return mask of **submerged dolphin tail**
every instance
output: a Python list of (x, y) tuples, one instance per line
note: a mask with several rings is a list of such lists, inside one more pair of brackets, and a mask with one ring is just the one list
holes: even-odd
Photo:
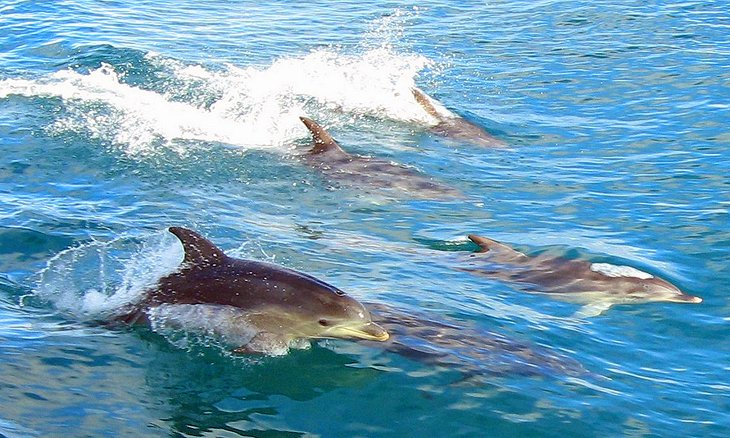
[(302, 116), (300, 119), (312, 134), (314, 146), (310, 151), (311, 154), (318, 154), (334, 150), (345, 153), (342, 149), (327, 131), (314, 121), (311, 119)]
[(415, 88), (411, 88), (411, 92), (416, 100), (427, 113), (433, 117), (440, 120), (444, 118), (437, 110), (428, 97), (424, 92), (419, 89), (414, 87)]
[(185, 253), (183, 263), (189, 267), (212, 265), (220, 264), (227, 256), (217, 247), (211, 242), (199, 234), (191, 230), (180, 227), (170, 227), (169, 231), (177, 237), (181, 242)]

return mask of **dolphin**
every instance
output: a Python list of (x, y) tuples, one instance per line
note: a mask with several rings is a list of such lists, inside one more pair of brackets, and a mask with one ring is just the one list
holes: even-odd
[(304, 157), (307, 164), (319, 170), (331, 179), (343, 182), (348, 185), (367, 186), (374, 188), (394, 190), (410, 197), (431, 199), (454, 198), (462, 197), (461, 193), (455, 189), (436, 182), (430, 178), (406, 166), (372, 158), (349, 154), (343, 150), (327, 131), (314, 121), (306, 117), (299, 117), (311, 133), (313, 137), (313, 147)]
[(591, 374), (576, 360), (544, 348), (516, 340), (502, 334), (465, 324), (447, 317), (418, 311), (404, 312), (381, 303), (368, 303), (368, 307), (374, 310), (373, 319), (390, 333), (390, 338), (374, 347), (381, 348), (410, 359), (432, 365), (458, 370), (463, 376), (465, 380), (487, 375), (517, 375), (532, 376), (555, 375), (586, 376)]
[(556, 299), (577, 303), (585, 306), (575, 315), (581, 317), (597, 316), (615, 304), (629, 304), (655, 302), (702, 303), (702, 298), (686, 294), (668, 281), (629, 266), (620, 266), (607, 263), (594, 263), (583, 260), (574, 260), (546, 255), (528, 256), (504, 244), (488, 238), (469, 234), (469, 239), (480, 247), (479, 251), (470, 255), (473, 267), (461, 269), (469, 272), (526, 285), (526, 292), (545, 293)]
[(237, 342), (236, 353), (283, 354), (302, 340), (321, 338), (338, 338), (383, 341), (388, 339), (389, 333), (373, 321), (369, 311), (360, 303), (337, 288), (309, 275), (276, 265), (252, 260), (235, 259), (226, 255), (211, 242), (192, 230), (172, 226), (169, 231), (179, 239), (184, 249), (184, 259), (179, 270), (158, 280), (156, 286), (148, 290), (141, 301), (117, 319), (129, 323), (146, 322), (155, 327), (170, 327), (211, 331), (222, 336), (230, 343)]
[(436, 107), (433, 99), (417, 88), (410, 89), (415, 99), (419, 104), (429, 115), (437, 120), (437, 123), (429, 128), (430, 131), (437, 135), (458, 140), (463, 140), (475, 145), (480, 146), (494, 148), (505, 147), (506, 143), (490, 134), (485, 130), (461, 117), (442, 107), (440, 109)]

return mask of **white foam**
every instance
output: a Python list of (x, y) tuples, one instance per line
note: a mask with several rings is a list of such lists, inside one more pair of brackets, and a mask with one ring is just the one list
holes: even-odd
[(145, 291), (161, 277), (177, 269), (182, 258), (182, 248), (171, 235), (161, 233), (141, 241), (127, 237), (122, 237), (106, 242), (95, 241), (63, 251), (51, 259), (39, 274), (35, 294), (50, 303), (57, 309), (78, 319), (104, 319), (112, 315), (125, 306), (139, 301)]
[(592, 271), (600, 273), (610, 277), (630, 277), (642, 279), (647, 279), (654, 278), (654, 276), (650, 274), (629, 266), (621, 265), (615, 265), (607, 263), (594, 263), (589, 267)]
[(148, 89), (128, 84), (112, 65), (105, 64), (87, 73), (64, 70), (36, 79), (7, 79), (0, 81), (0, 99), (13, 95), (63, 99), (65, 110), (50, 128), (57, 132), (70, 131), (81, 132), (115, 146), (132, 156), (150, 154), (163, 147), (184, 155), (192, 142), (219, 142), (242, 148), (260, 148), (284, 152), (290, 150), (296, 140), (308, 137), (308, 133), (299, 120), (299, 116), (308, 115), (331, 127), (333, 123), (342, 123), (343, 112), (348, 120), (364, 115), (431, 125), (436, 121), (417, 104), (411, 93), (417, 74), (432, 63), (422, 55), (397, 53), (386, 45), (355, 54), (345, 54), (333, 49), (320, 49), (301, 56), (279, 58), (267, 67), (242, 67), (229, 65), (222, 69), (191, 65), (150, 53), (145, 59), (161, 70), (155, 74), (166, 79), (147, 86), (159, 89)]
[(68, 112), (51, 127), (56, 131), (73, 130), (83, 130), (92, 136), (124, 147), (125, 152), (131, 155), (144, 154), (160, 142), (182, 154), (186, 148), (172, 140), (194, 140), (229, 143), (242, 145), (254, 140), (246, 132), (254, 127), (241, 126), (236, 120), (222, 117), (210, 111), (182, 102), (170, 101), (165, 95), (125, 84), (110, 65), (105, 64), (85, 75), (68, 69), (59, 71), (46, 78), (33, 81), (20, 79), (11, 79), (0, 82), (0, 98), (11, 94), (32, 97), (59, 97), (64, 100)]

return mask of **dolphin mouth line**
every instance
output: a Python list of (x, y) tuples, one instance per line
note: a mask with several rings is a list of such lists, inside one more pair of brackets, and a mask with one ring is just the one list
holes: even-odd
[(389, 333), (384, 329), (373, 323), (371, 323), (362, 328), (358, 327), (339, 327), (337, 331), (343, 334), (359, 339), (381, 341), (379, 342), (386, 341), (390, 337)]
[(704, 301), (701, 297), (689, 295), (683, 295), (675, 302), (682, 303), (689, 303), (696, 304), (701, 303)]

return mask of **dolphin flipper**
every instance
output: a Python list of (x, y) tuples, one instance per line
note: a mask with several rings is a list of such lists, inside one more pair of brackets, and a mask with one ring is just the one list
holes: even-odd
[(599, 316), (611, 307), (612, 303), (603, 301), (604, 302), (596, 302), (583, 306), (577, 311), (574, 313), (573, 317), (576, 318), (581, 319)]
[(215, 265), (219, 264), (228, 257), (217, 247), (211, 242), (199, 234), (191, 230), (180, 227), (170, 227), (169, 231), (177, 237), (181, 242), (185, 253), (183, 262), (188, 268)]

